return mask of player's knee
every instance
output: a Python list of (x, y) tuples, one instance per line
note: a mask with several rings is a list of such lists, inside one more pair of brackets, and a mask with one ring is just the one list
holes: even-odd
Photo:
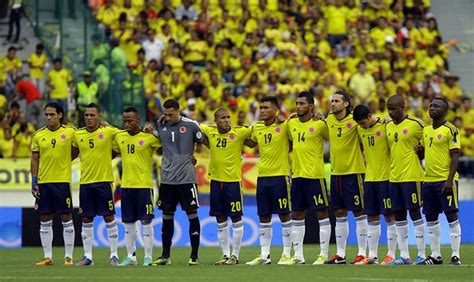
[(91, 217), (83, 217), (82, 219), (82, 223), (87, 223), (85, 224), (93, 222), (93, 218)]
[(162, 218), (164, 220), (173, 220), (174, 218), (174, 213), (170, 212), (164, 212)]
[(421, 215), (420, 209), (418, 207), (417, 209), (413, 209), (409, 211), (410, 215), (410, 217), (413, 221), (418, 220), (422, 218)]
[(145, 220), (141, 220), (141, 224), (143, 225), (147, 225), (151, 224), (152, 220), (150, 219), (143, 219)]
[(42, 214), (40, 217), (40, 221), (43, 222), (47, 222), (52, 220), (52, 215), (50, 214)]
[(451, 223), (457, 220), (458, 220), (458, 213), (454, 211), (455, 212), (450, 212), (445, 214), (448, 222)]
[(110, 222), (114, 221), (115, 218), (114, 215), (107, 215), (109, 216), (104, 216), (104, 220), (106, 223), (110, 223)]
[(231, 221), (234, 223), (242, 221), (242, 216), (234, 216), (236, 217), (231, 217)]
[[(283, 222), (287, 222), (291, 220), (291, 217), (289, 213), (285, 214), (279, 214), (280, 221)], [(271, 221), (271, 216), (270, 219)]]
[(407, 219), (407, 215), (405, 210), (403, 210), (395, 212), (395, 220), (398, 221), (405, 221)]
[[(347, 217), (347, 210), (343, 209), (337, 209), (335, 212), (335, 216), (338, 217)], [(353, 215), (357, 216), (356, 214)]]
[(303, 211), (294, 211), (292, 214), (292, 218), (295, 220), (303, 220), (305, 217), (306, 213)]
[[(259, 219), (260, 223), (270, 223), (271, 221), (271, 215), (262, 215), (258, 217), (260, 218)], [(281, 219), (281, 216), (280, 217)]]
[(190, 220), (198, 218), (198, 214), (196, 212), (194, 213), (187, 213), (188, 220)]
[(61, 219), (64, 223), (65, 222), (72, 220), (72, 214), (70, 213), (65, 213), (61, 214)]
[(317, 211), (316, 214), (318, 220), (322, 220), (327, 218), (329, 217), (328, 212), (327, 210), (320, 210), (322, 211)]
[(380, 216), (378, 215), (369, 215), (367, 218), (368, 222), (372, 222), (380, 220)]

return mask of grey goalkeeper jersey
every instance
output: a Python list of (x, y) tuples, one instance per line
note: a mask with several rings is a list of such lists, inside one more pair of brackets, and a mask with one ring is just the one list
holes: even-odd
[(157, 125), (158, 136), (161, 142), (163, 150), (163, 155), (161, 167), (161, 183), (174, 185), (182, 184), (197, 183), (195, 168), (192, 162), (195, 147), (195, 143), (202, 143), (204, 140), (204, 136), (197, 122), (193, 120), (183, 117), (181, 119), (177, 124), (172, 124)]

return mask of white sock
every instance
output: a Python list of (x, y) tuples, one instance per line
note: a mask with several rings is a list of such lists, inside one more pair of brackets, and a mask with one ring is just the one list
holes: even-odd
[(72, 220), (66, 222), (62, 222), (63, 226), (63, 237), (65, 245), (65, 257), (69, 257), (71, 258), (73, 257), (73, 253), (75, 236), (75, 232), (73, 222)]
[(418, 251), (418, 256), (425, 258), (426, 257), (425, 248), (425, 226), (424, 221), (421, 217), (420, 219), (413, 222), (415, 229), (416, 243)]
[(368, 229), (367, 238), (369, 250), (369, 257), (374, 258), (378, 257), (378, 248), (379, 240), (381, 233), (381, 227), (380, 220), (375, 220), (377, 221), (368, 222)]
[(154, 230), (153, 226), (150, 221), (150, 223), (146, 224), (142, 224), (142, 235), (144, 247), (144, 257), (147, 258), (152, 258), (153, 247), (154, 239)]
[(259, 232), (259, 236), (261, 248), (261, 258), (263, 259), (267, 259), (270, 255), (270, 250), (272, 238), (272, 224), (271, 222), (269, 223), (260, 223)]
[(118, 244), (118, 229), (116, 221), (114, 220), (108, 223), (106, 223), (107, 233), (110, 246), (110, 258), (114, 257), (114, 256), (118, 258), (118, 254), (117, 250)]
[(40, 236), (45, 258), (52, 258), (52, 251), (53, 231), (52, 226), (53, 222), (51, 219), (50, 221), (42, 222), (40, 224)]
[(395, 257), (395, 255), (397, 244), (396, 233), (395, 222), (393, 221), (391, 222), (387, 222), (387, 248), (388, 248), (387, 252), (387, 256), (389, 256), (393, 258)]
[(336, 225), (335, 229), (337, 252), (336, 254), (342, 258), (345, 258), (346, 254), (346, 247), (348, 235), (349, 228), (348, 219), (347, 217), (340, 217), (336, 218)]
[(82, 223), (82, 230), (81, 235), (83, 243), (84, 252), (84, 256), (92, 260), (92, 247), (94, 239), (93, 221), (89, 223)]
[(427, 223), (428, 239), (429, 237), (431, 251), (432, 253), (432, 257), (437, 258), (441, 256), (440, 247), (440, 233), (441, 233), (439, 221), (438, 220), (430, 222), (429, 220)]
[(452, 252), (452, 256), (455, 256), (460, 257), (460, 253), (461, 233), (461, 227), (458, 219), (456, 221), (449, 223), (450, 232), (451, 244)]
[(362, 215), (360, 216), (355, 218), (356, 220), (356, 229), (358, 245), (358, 255), (365, 256), (366, 256), (367, 244), (367, 236), (368, 228), (367, 217), (366, 215)]
[(236, 222), (234, 222), (232, 228), (233, 234), (233, 238), (232, 255), (236, 256), (238, 258), (239, 256), (241, 244), (243, 236), (244, 229), (243, 228), (243, 223), (241, 219), (240, 221)]
[(131, 223), (124, 223), (125, 227), (125, 241), (127, 252), (128, 257), (133, 257), (133, 256), (136, 251), (136, 247), (137, 231), (136, 227), (135, 222)]
[(326, 261), (328, 258), (329, 246), (331, 234), (331, 224), (329, 218), (325, 219), (319, 220), (319, 226), (320, 230), (319, 234), (320, 240), (320, 255), (324, 257)]
[(292, 220), (290, 220), (286, 222), (282, 222), (282, 237), (283, 247), (283, 251), (282, 255), (286, 256), (286, 257), (290, 258), (291, 254), (292, 241), (291, 237), (292, 231)]
[(230, 257), (230, 247), (229, 234), (229, 230), (227, 220), (226, 222), (218, 223), (218, 231), (217, 235), (221, 249), (223, 254), (223, 256)]
[(297, 220), (293, 219), (292, 234), (292, 239), (293, 247), (295, 251), (295, 256), (300, 259), (304, 260), (303, 248), (303, 244), (305, 233), (305, 220)]
[(404, 221), (397, 221), (395, 222), (396, 226), (396, 233), (397, 243), (400, 250), (400, 256), (404, 258), (410, 258), (408, 247), (408, 224), (406, 220)]

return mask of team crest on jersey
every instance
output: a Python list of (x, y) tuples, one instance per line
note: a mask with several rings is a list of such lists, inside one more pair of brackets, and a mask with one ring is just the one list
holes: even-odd
[(38, 210), (38, 204), (35, 203), (34, 208), (36, 210)]
[(404, 129), (403, 129), (402, 133), (403, 135), (407, 135), (408, 133), (408, 129), (406, 128)]
[(315, 132), (315, 128), (314, 127), (310, 127), (308, 130), (310, 134), (314, 133)]
[(67, 138), (65, 134), (61, 134), (60, 137), (60, 139), (64, 141), (65, 139), (66, 141), (66, 137)]
[(438, 140), (441, 140), (443, 136), (442, 134), (438, 134), (437, 137)]
[(235, 138), (235, 134), (231, 133), (229, 136), (230, 141), (231, 140), (234, 140)]
[(144, 140), (138, 140), (138, 144), (141, 146), (145, 145), (144, 144)]
[(380, 131), (376, 131), (375, 136), (377, 137), (381, 137), (382, 136), (382, 132)]
[(104, 136), (101, 132), (98, 136), (99, 141), (100, 140), (103, 140), (104, 138)]
[(352, 122), (348, 122), (346, 125), (347, 128), (351, 129), (353, 126)]
[(281, 132), (281, 128), (280, 127), (276, 127), (275, 130), (276, 133), (280, 133)]
[(183, 134), (187, 131), (187, 130), (185, 126), (181, 126), (179, 129), (179, 132)]
[(81, 214), (83, 213), (83, 209), (81, 208), (80, 207), (78, 213)]

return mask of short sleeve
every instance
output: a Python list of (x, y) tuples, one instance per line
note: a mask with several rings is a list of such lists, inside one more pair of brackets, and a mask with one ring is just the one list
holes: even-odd
[(194, 129), (193, 131), (194, 139), (195, 142), (201, 144), (203, 143), (205, 138), (203, 132), (197, 123), (193, 123)]
[(251, 128), (251, 130), (250, 139), (254, 142), (258, 143), (257, 137), (254, 130), (255, 125), (254, 124)]
[(76, 133), (75, 131), (72, 135), (72, 144), (71, 142), (72, 147), (77, 148), (78, 148), (78, 145), (76, 139)]
[(161, 148), (161, 143), (159, 138), (154, 135), (152, 135), (152, 139), (153, 141), (151, 146), (153, 147), (151, 148), (158, 149), (160, 146)]
[(242, 127), (242, 135), (243, 139), (246, 139), (250, 137), (252, 133), (252, 128), (250, 127)]
[(459, 132), (457, 128), (455, 130), (451, 130), (450, 133), (450, 137), (448, 141), (449, 146), (449, 150), (460, 150), (461, 146), (461, 142), (460, 137), (461, 139)]
[(41, 151), (39, 149), (38, 138), (36, 134), (35, 134), (32, 139), (31, 148), (32, 152), (37, 152)]
[[(322, 133), (320, 134), (324, 137), (323, 138), (327, 140), (329, 138), (328, 127), (325, 121), (323, 121), (325, 120), (321, 121), (321, 129)], [(355, 130), (358, 130), (358, 126), (357, 129)]]
[(118, 153), (120, 153), (120, 149), (117, 141), (117, 137), (116, 136), (113, 140), (112, 145), (113, 152), (114, 151)]
[(291, 133), (291, 127), (289, 122), (288, 125), (288, 137), (290, 141), (293, 141)]

